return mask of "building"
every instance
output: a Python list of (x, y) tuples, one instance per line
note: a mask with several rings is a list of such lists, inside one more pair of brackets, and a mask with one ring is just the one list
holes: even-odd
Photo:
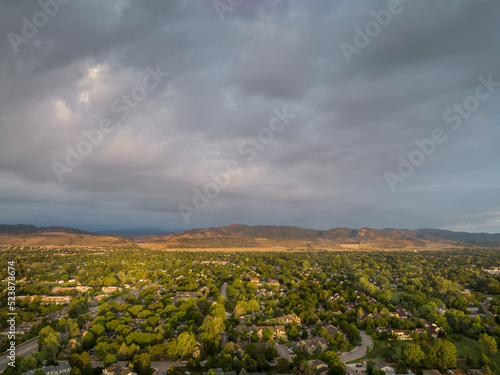
[(241, 326), (237, 326), (236, 328), (240, 333), (244, 331), (248, 331), (249, 335), (252, 335), (255, 331), (260, 340), (261, 338), (262, 340), (264, 330), (266, 329), (270, 329), (273, 333), (273, 339), (277, 339), (278, 340), (283, 337), (286, 337), (285, 327), (283, 326), (261, 326), (251, 327)]
[(173, 299), (173, 303), (175, 304), (178, 301), (182, 299), (186, 299), (193, 298), (197, 299), (199, 295), (198, 294), (197, 292), (177, 292)]
[(81, 286), (81, 285), (76, 287), (77, 292), (84, 293), (85, 293), (93, 289), (92, 287), (88, 286)]
[[(63, 364), (56, 366), (48, 366), (41, 368), (47, 375), (56, 375), (69, 374), (71, 370), (71, 366), (67, 363), (63, 363)], [(34, 374), (36, 370), (30, 370), (30, 371), (22, 373), (22, 375), (34, 375)]]
[(324, 362), (320, 360), (316, 359), (317, 360), (311, 360), (307, 361), (308, 366), (314, 371), (314, 374), (319, 375), (327, 375), (328, 371), (328, 365)]
[(72, 297), (70, 296), (45, 296), (42, 298), (42, 302), (47, 302), (57, 304), (59, 305), (66, 304), (70, 303), (72, 301)]
[(343, 335), (345, 341), (346, 337), (346, 336), (344, 333), (341, 329), (330, 324), (324, 327), (331, 336), (333, 336), (337, 333), (339, 333)]
[(384, 371), (386, 375), (396, 375), (396, 371), (395, 368), (388, 363), (384, 361), (380, 360), (376, 359), (378, 360), (375, 360), (374, 364), (379, 370)]
[(108, 367), (102, 371), (102, 374), (107, 375), (136, 375), (138, 374), (132, 371), (127, 367), (122, 366), (119, 364), (113, 364)]
[(77, 288), (73, 287), (56, 287), (52, 289), (53, 294), (54, 293), (59, 293), (64, 292), (73, 291)]
[(277, 321), (282, 324), (293, 324), (291, 323), (301, 324), (301, 318), (296, 315), (295, 313), (291, 313), (282, 317), (276, 318)]
[(431, 370), (423, 370), (422, 375), (441, 375), (441, 372), (439, 370), (433, 369), (429, 369)]
[(324, 351), (329, 348), (328, 347), (328, 342), (325, 338), (321, 337), (322, 338), (314, 338), (305, 340), (301, 340), (298, 344), (297, 347), (306, 351), (310, 354), (312, 354), (317, 350)]
[(102, 287), (102, 291), (107, 294), (108, 294), (112, 293), (116, 291), (120, 291), (122, 288), (114, 286), (111, 286), (107, 287)]

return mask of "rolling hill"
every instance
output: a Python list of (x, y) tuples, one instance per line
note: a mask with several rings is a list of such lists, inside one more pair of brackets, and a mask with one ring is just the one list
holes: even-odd
[[(328, 230), (307, 229), (290, 226), (259, 225), (255, 226), (236, 224), (219, 227), (186, 230), (182, 232), (166, 235), (140, 236), (131, 231), (118, 231), (111, 233), (93, 233), (73, 228), (57, 227), (41, 227), (19, 224), (21, 225), (0, 225), (0, 245), (15, 246), (40, 246), (44, 247), (63, 246), (81, 246), (104, 247), (110, 246), (125, 247), (139, 247), (156, 249), (175, 250), (305, 250), (313, 249), (330, 250), (358, 249), (363, 250), (431, 250), (461, 246), (492, 247), (500, 247), (500, 234), (456, 232), (436, 229), (425, 229), (413, 230), (388, 228), (384, 229), (362, 228), (356, 229), (339, 227)], [(126, 234), (125, 237), (110, 234)]]

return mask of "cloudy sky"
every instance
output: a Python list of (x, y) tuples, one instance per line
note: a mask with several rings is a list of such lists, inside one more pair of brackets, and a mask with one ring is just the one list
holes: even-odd
[(500, 232), (500, 83), (500, 3), (496, 1), (398, 1), (212, 0), (132, 1), (46, 0), (40, 1), (2, 1), (0, 9), (0, 223), (71, 226), (89, 230), (149, 227), (177, 230), (234, 223), (290, 225), (320, 229), (337, 227), (410, 228), (430, 227), (479, 232)]

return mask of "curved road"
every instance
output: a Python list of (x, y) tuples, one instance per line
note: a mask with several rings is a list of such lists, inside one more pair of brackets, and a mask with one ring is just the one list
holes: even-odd
[(366, 349), (368, 346), (373, 349), (373, 341), (371, 337), (363, 331), (360, 331), (361, 338), (362, 340), (361, 345), (357, 347), (353, 350), (352, 351), (341, 356), (340, 355), (340, 360), (345, 363), (351, 361), (355, 360), (362, 357), (366, 355)]

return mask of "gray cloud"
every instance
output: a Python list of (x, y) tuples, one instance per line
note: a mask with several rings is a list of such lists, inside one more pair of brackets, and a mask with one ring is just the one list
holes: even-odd
[[(474, 93), (480, 75), (500, 82), (499, 29), (500, 4), (488, 1), (402, 1), (402, 11), (348, 63), (338, 45), (342, 42), (353, 44), (356, 26), (363, 29), (375, 13), (387, 8), (386, 2), (317, 1), (312, 4), (294, 0), (244, 2), (220, 19), (210, 1), (147, 1), (120, 0), (105, 2), (74, 0), (65, 5), (15, 53), (7, 35), (12, 32), (22, 36), (23, 16), (30, 20), (42, 8), (35, 2), (3, 2), (0, 10), (0, 222), (46, 225), (70, 225), (87, 229), (132, 227), (150, 225), (162, 228), (181, 229), (234, 223), (297, 225), (310, 228), (353, 227), (435, 227), (462, 230), (500, 232), (498, 99), (500, 87), (454, 131), (442, 118), (445, 111)], [(239, 162), (242, 171), (187, 225), (178, 211), (179, 203), (192, 204), (193, 188), (201, 189), (232, 160)], [(397, 171), (400, 155), (406, 158), (416, 149), (415, 140), (431, 137), (433, 129), (444, 128), (448, 138), (391, 193), (383, 173)], [(68, 146), (74, 149), (84, 138), (82, 131), (96, 129), (103, 118), (110, 118), (116, 127), (59, 183), (51, 163), (65, 161)], [(111, 104), (141, 84), (147, 67), (158, 67), (171, 74), (122, 120)], [(269, 125), (275, 110), (285, 107), (296, 117), (249, 162), (239, 147)]]

